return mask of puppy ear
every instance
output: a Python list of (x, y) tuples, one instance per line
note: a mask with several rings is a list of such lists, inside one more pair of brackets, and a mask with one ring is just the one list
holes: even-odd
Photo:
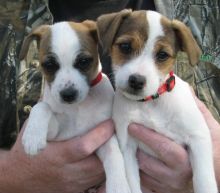
[(173, 20), (172, 22), (172, 26), (176, 34), (178, 43), (180, 47), (180, 50), (186, 52), (187, 54), (191, 65), (195, 65), (197, 64), (202, 53), (201, 50), (193, 36), (189, 28), (183, 23), (177, 20)]
[(115, 36), (119, 28), (119, 27), (125, 18), (129, 16), (131, 14), (132, 10), (125, 9), (125, 10), (120, 11), (120, 12), (108, 14), (105, 14), (101, 16), (97, 19), (98, 37), (104, 53), (108, 53), (110, 48), (113, 43)]
[(38, 45), (43, 35), (44, 34), (49, 30), (50, 26), (48, 25), (43, 25), (41, 26), (40, 26), (35, 29), (24, 39), (21, 49), (19, 57), (20, 60), (22, 60), (26, 57), (29, 47), (30, 43), (35, 39), (38, 41)]
[(97, 42), (98, 40), (97, 29), (97, 25), (95, 21), (90, 20), (86, 20), (81, 23), (83, 24), (87, 27), (89, 28), (90, 32), (90, 33), (95, 41)]

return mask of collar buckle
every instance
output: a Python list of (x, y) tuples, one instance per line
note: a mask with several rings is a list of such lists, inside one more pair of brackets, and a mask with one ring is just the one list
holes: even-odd
[(169, 92), (174, 88), (175, 84), (175, 76), (173, 75), (171, 76), (170, 77), (170, 78), (166, 80), (166, 85), (168, 93)]
[(157, 94), (152, 95), (152, 98), (153, 100), (159, 98), (159, 93), (155, 93)]

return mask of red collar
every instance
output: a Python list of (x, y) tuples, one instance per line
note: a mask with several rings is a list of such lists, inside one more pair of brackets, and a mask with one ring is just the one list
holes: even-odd
[(160, 86), (156, 94), (149, 96), (148, 96), (141, 100), (138, 101), (143, 102), (145, 102), (150, 100), (154, 100), (158, 98), (161, 95), (166, 92), (169, 92), (174, 88), (175, 84), (175, 78), (174, 73), (172, 70), (169, 74), (170, 76), (165, 82), (164, 84)]
[(91, 88), (92, 87), (98, 84), (102, 79), (102, 72), (99, 72), (95, 79), (91, 81), (90, 86), (91, 84)]

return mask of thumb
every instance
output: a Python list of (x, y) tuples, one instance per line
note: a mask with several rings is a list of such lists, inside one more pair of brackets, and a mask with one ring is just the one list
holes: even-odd
[(112, 120), (107, 120), (98, 125), (97, 127), (91, 130), (83, 136), (79, 136), (69, 140), (61, 142), (56, 142), (50, 145), (54, 145), (53, 149), (54, 148), (56, 148), (62, 155), (65, 158), (71, 162), (75, 162), (85, 158), (92, 154), (93, 153), (102, 145), (107, 141), (110, 139), (114, 132), (114, 125)]

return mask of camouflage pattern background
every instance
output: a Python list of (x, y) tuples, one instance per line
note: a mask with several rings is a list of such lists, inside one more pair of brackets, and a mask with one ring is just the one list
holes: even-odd
[(34, 54), (29, 54), (25, 62), (20, 63), (18, 57), (22, 42), (25, 34), (29, 33), (31, 29), (44, 23), (52, 23), (52, 18), (47, 7), (47, 3), (43, 0), (0, 0), (0, 69), (1, 67), (0, 76), (0, 147), (10, 147), (15, 140), (21, 123), (27, 118), (29, 106), (34, 104), (38, 99), (40, 94), (41, 80), (41, 76), (37, 68), (37, 62), (34, 60), (37, 59), (36, 51), (32, 52)]
[[(31, 44), (27, 58), (21, 63), (18, 58), (20, 48), (25, 35), (26, 35), (34, 28), (42, 24), (51, 24), (53, 20), (52, 14), (50, 13), (47, 0), (0, 0), (0, 93), (0, 148), (9, 148), (15, 140), (21, 126), (26, 118), (27, 118), (31, 108), (39, 99), (41, 91), (42, 79), (39, 69), (38, 56), (36, 41)], [(175, 68), (175, 72), (182, 78), (187, 81), (192, 85), (200, 99), (204, 101), (216, 119), (220, 122), (220, 0), (189, 0), (185, 1), (179, 0), (154, 0), (157, 11), (158, 11), (172, 19), (176, 18), (184, 22), (192, 29), (193, 33), (201, 47), (203, 51), (203, 55), (198, 66), (192, 68), (189, 64), (187, 57), (185, 53), (180, 53)], [(92, 9), (91, 13), (86, 12), (86, 15), (93, 17), (93, 12), (98, 13), (105, 13), (113, 10), (118, 11), (116, 0), (106, 0), (98, 3), (101, 5), (96, 9)], [(121, 0), (119, 4), (121, 9), (129, 3), (136, 9), (140, 9), (142, 4), (142, 0)], [(109, 11), (107, 7), (114, 1), (115, 5)], [(90, 189), (88, 193), (95, 193), (96, 189)]]
[[(0, 66), (2, 70), (0, 72), (0, 147), (9, 147), (15, 139), (21, 125), (28, 116), (30, 109), (38, 100), (41, 92), (42, 78), (38, 68), (38, 55), (36, 42), (32, 43), (26, 60), (21, 62), (18, 59), (19, 52), (24, 36), (28, 34), (32, 29), (42, 24), (51, 24), (53, 20), (52, 14), (50, 13), (47, 0), (0, 0)], [(220, 122), (219, 113), (220, 115), (220, 69), (220, 12), (220, 1), (216, 0), (190, 0), (186, 1), (176, 0), (162, 0), (164, 1), (155, 0), (156, 9), (163, 14), (172, 19), (175, 18), (185, 22), (192, 30), (198, 42), (203, 50), (203, 55), (202, 60), (197, 67), (193, 68), (189, 65), (186, 54), (181, 53), (177, 61), (176, 70), (177, 74), (192, 85), (200, 99), (203, 100), (212, 112), (216, 119)], [(107, 0), (103, 2), (97, 2), (95, 12), (109, 12), (108, 6), (104, 9), (104, 2), (108, 5), (114, 0)], [(129, 3), (136, 9), (141, 9), (141, 0), (133, 1), (123, 0), (118, 4), (122, 7)], [(93, 15), (94, 9), (91, 9), (90, 15)]]
[(187, 57), (184, 53), (181, 53), (178, 58), (176, 66), (176, 73), (182, 78), (188, 82), (192, 85), (198, 96), (208, 107), (216, 119), (220, 122), (220, 0), (189, 0), (185, 1), (179, 0), (155, 0), (155, 3), (157, 10), (171, 19), (178, 19), (182, 21), (190, 27), (192, 31), (194, 36), (202, 49), (203, 54), (198, 65), (194, 68), (191, 67), (188, 62)]
[[(36, 103), (40, 95), (42, 78), (38, 68), (38, 59), (36, 41), (31, 45), (28, 55), (25, 61), (20, 62), (18, 58), (19, 52), (24, 36), (28, 34), (32, 29), (42, 24), (48, 23), (51, 24), (53, 20), (52, 14), (49, 12), (47, 0), (0, 0), (0, 91), (0, 147), (9, 147), (15, 139), (21, 125), (27, 117), (31, 107)], [(192, 85), (200, 99), (204, 101), (218, 121), (220, 121), (219, 115), (220, 111), (220, 91), (219, 87), (220, 83), (220, 30), (219, 26), (220, 22), (220, 1), (216, 0), (189, 0), (185, 1), (179, 0), (162, 0), (164, 1), (155, 0), (156, 9), (163, 14), (172, 19), (176, 18), (186, 23), (192, 30), (203, 51), (203, 55), (198, 65), (194, 68), (190, 67), (187, 57), (184, 53), (180, 53), (177, 61), (176, 72), (179, 76), (186, 80)], [(104, 8), (104, 2), (98, 2), (102, 9), (95, 9), (104, 12), (108, 12), (108, 7)], [(141, 0), (134, 5), (135, 9), (141, 8)], [(121, 8), (127, 4), (128, 0), (120, 1)], [(106, 0), (107, 5), (113, 0)]]

